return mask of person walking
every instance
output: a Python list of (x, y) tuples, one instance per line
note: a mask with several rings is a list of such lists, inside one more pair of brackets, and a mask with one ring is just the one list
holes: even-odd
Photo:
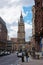
[(24, 55), (22, 51), (22, 62), (24, 62)]
[(26, 62), (28, 62), (28, 52), (26, 52)]

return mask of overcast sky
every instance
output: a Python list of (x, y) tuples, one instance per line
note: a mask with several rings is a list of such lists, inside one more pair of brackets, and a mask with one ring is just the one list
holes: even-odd
[[(21, 10), (23, 15), (25, 26), (25, 33), (26, 31), (25, 39), (28, 40), (29, 40), (29, 38), (32, 34), (32, 7), (34, 4), (34, 0), (0, 0), (0, 15), (6, 23), (8, 31), (8, 34), (10, 38), (13, 37), (17, 37), (18, 25), (18, 21), (20, 17), (21, 12)], [(27, 34), (28, 34), (28, 35), (27, 36)]]

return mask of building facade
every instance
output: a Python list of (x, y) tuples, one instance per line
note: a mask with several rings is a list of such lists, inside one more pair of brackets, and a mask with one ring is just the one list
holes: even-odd
[(4, 50), (6, 46), (7, 36), (7, 29), (6, 24), (2, 18), (0, 16), (0, 51), (1, 49)]
[(23, 17), (21, 12), (20, 21), (18, 23), (18, 40), (17, 40), (20, 48), (23, 46), (21, 45), (25, 43), (25, 27)]
[[(43, 37), (43, 0), (35, 0), (35, 6), (33, 6), (33, 10), (32, 11), (33, 11), (33, 30), (32, 30), (33, 32), (32, 33), (33, 33), (34, 44), (35, 44), (36, 51), (40, 51), (40, 41), (42, 40), (40, 38), (42, 38)], [(36, 17), (34, 18), (34, 17)], [(35, 16), (34, 16), (35, 15)]]
[(17, 38), (11, 38), (11, 41), (13, 42), (12, 46), (14, 52), (15, 51), (18, 49), (18, 45)]
[(35, 22), (35, 6), (33, 6), (32, 9), (32, 16), (33, 14), (32, 23), (32, 35), (35, 35), (35, 24), (34, 26)]
[(13, 42), (11, 40), (7, 40), (6, 43), (7, 43), (6, 50), (6, 51), (13, 52)]
[(6, 24), (2, 18), (0, 16), (0, 40), (7, 40), (7, 29)]

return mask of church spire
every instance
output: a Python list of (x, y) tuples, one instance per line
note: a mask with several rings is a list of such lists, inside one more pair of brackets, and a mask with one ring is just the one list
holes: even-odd
[(20, 21), (20, 22), (24, 22), (23, 19), (22, 11), (21, 10)]
[(23, 18), (22, 11), (21, 12), (20, 18)]

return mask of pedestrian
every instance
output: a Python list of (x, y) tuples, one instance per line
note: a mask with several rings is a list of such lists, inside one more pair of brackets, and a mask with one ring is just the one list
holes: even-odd
[(22, 52), (22, 62), (24, 62), (24, 54)]
[(28, 52), (26, 52), (26, 62), (28, 62), (28, 56), (29, 58), (28, 53)]

